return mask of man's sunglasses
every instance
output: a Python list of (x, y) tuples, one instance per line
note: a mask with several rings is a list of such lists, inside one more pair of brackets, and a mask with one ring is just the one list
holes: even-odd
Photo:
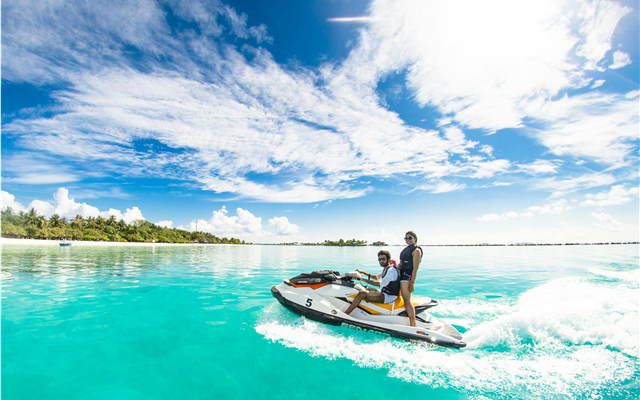
[(378, 258), (378, 261), (383, 261), (383, 262), (388, 260), (385, 258)]

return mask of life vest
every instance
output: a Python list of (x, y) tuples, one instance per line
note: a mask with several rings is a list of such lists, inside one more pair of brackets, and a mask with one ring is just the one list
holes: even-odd
[[(397, 278), (394, 280), (389, 282), (385, 287), (381, 289), (381, 292), (385, 293), (389, 295), (398, 296), (400, 291), (400, 283), (401, 275), (396, 268), (396, 272)], [(395, 265), (389, 264), (385, 269), (382, 275), (383, 279), (391, 268), (395, 268)]]
[(400, 257), (400, 269), (408, 272), (413, 270), (413, 257), (412, 252), (417, 248), (423, 251), (419, 246), (415, 245), (411, 245), (402, 250)]

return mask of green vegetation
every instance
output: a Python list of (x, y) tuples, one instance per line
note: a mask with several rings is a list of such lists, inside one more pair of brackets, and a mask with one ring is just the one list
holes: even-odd
[(245, 242), (235, 238), (219, 238), (212, 234), (198, 231), (190, 232), (182, 229), (161, 227), (143, 220), (136, 220), (129, 224), (112, 216), (108, 218), (96, 217), (82, 218), (79, 214), (69, 221), (57, 214), (52, 215), (48, 220), (39, 214), (32, 208), (27, 212), (20, 212), (16, 214), (9, 206), (1, 211), (1, 236), (9, 238), (60, 239), (66, 238), (75, 240), (96, 241), (131, 242), (185, 243), (211, 243), (234, 244), (245, 244)]
[(352, 239), (347, 240), (339, 239), (338, 241), (334, 241), (326, 240), (323, 242), (312, 243), (314, 242), (306, 243), (297, 243), (299, 242), (284, 243), (272, 244), (275, 245), (288, 245), (297, 246), (295, 245), (302, 246), (367, 246), (367, 241)]
[(325, 240), (324, 244), (322, 245), (329, 246), (366, 246), (366, 241), (351, 239), (345, 241), (342, 239), (337, 240), (339, 241), (333, 241)]

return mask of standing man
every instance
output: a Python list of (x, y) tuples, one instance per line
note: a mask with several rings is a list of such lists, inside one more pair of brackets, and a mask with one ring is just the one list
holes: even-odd
[[(371, 274), (360, 270), (356, 270), (359, 274), (356, 278), (375, 286), (383, 288), (380, 290), (373, 288), (369, 288), (364, 291), (360, 291), (345, 313), (350, 314), (360, 303), (365, 298), (367, 302), (382, 303), (388, 304), (395, 301), (400, 291), (400, 275), (394, 263), (390, 263), (392, 257), (388, 251), (384, 250), (378, 252), (378, 259), (380, 266), (384, 268), (382, 272), (376, 275)], [(361, 275), (365, 275), (370, 279), (362, 279)]]

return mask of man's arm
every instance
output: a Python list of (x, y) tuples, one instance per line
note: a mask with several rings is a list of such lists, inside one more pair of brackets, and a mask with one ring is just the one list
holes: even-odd
[(364, 279), (362, 281), (371, 284), (369, 285), (380, 287), (380, 283), (377, 281), (375, 281)]
[(368, 273), (364, 271), (357, 269), (356, 270), (356, 271), (363, 275), (368, 276), (366, 277), (370, 280), (374, 280), (372, 279), (378, 280), (377, 275)]
[(374, 286), (380, 287), (380, 283), (371, 279), (377, 279), (376, 275), (370, 274), (364, 271), (357, 269), (356, 271), (368, 277), (370, 279), (362, 279), (360, 280)]

